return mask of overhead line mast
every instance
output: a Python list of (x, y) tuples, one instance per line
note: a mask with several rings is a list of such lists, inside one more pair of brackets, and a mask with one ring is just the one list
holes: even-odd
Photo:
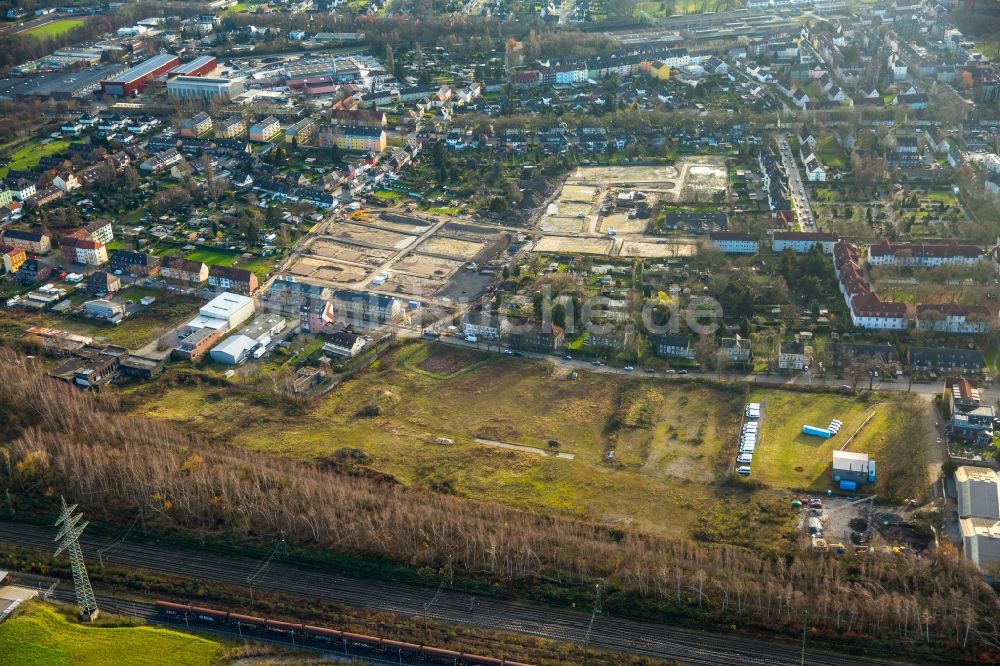
[(90, 621), (94, 620), (99, 616), (99, 611), (94, 593), (86, 569), (80, 544), (79, 537), (88, 525), (88, 520), (78, 525), (82, 518), (82, 514), (72, 515), (78, 505), (67, 506), (64, 497), (61, 497), (61, 513), (54, 526), (62, 526), (55, 540), (60, 543), (54, 555), (58, 557), (64, 550), (69, 553), (77, 602), (81, 609), (81, 618)]

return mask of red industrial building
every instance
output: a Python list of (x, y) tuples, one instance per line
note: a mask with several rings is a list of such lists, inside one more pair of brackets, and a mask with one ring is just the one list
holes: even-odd
[(178, 57), (171, 54), (161, 54), (149, 59), (111, 79), (101, 82), (102, 93), (118, 97), (128, 97), (136, 95), (149, 81), (171, 71), (180, 64)]
[(202, 76), (215, 70), (217, 63), (216, 57), (212, 56), (201, 56), (193, 60), (178, 66), (168, 72), (168, 78), (172, 78), (176, 76)]

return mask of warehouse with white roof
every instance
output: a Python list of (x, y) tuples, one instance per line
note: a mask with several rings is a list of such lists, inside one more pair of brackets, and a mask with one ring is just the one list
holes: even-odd
[(186, 326), (192, 331), (210, 328), (224, 333), (237, 328), (252, 317), (255, 312), (255, 304), (253, 298), (228, 292), (221, 294), (199, 309), (199, 315), (190, 321)]

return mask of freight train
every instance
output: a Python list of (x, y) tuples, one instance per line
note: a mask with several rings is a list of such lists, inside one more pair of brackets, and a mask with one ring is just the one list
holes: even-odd
[(158, 614), (168, 620), (238, 628), (242, 632), (255, 635), (297, 639), (311, 645), (324, 646), (331, 650), (348, 654), (378, 656), (395, 659), (404, 656), (422, 663), (446, 666), (530, 666), (526, 664), (505, 659), (481, 656), (435, 647), (409, 643), (309, 625), (274, 620), (231, 612), (163, 601), (155, 601), (155, 607)]

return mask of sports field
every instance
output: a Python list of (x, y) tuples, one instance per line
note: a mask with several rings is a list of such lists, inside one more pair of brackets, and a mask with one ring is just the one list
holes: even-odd
[(47, 39), (56, 37), (84, 24), (84, 19), (68, 18), (43, 24), (26, 31), (22, 33), (40, 39)]

